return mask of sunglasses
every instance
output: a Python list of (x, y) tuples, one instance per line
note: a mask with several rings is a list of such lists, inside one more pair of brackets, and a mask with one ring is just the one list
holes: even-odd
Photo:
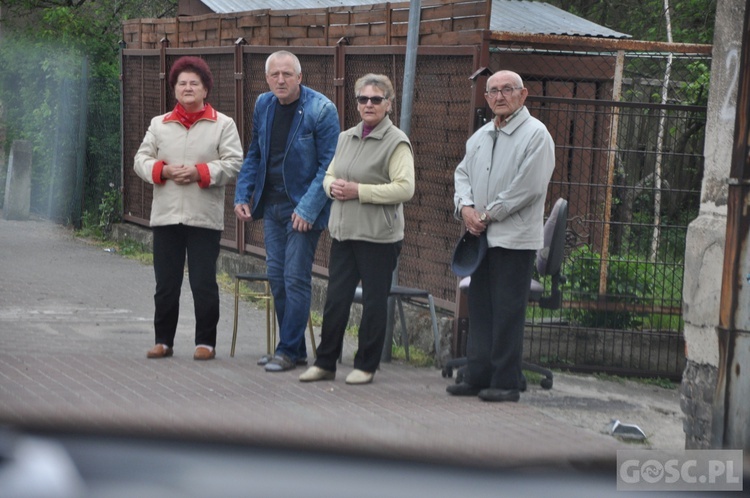
[(357, 96), (356, 99), (358, 103), (363, 105), (367, 104), (368, 100), (372, 102), (373, 105), (378, 105), (382, 103), (385, 98), (380, 96), (366, 97), (368, 96)]

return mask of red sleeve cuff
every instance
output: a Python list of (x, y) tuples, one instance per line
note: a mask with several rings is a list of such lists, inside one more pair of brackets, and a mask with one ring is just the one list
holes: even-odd
[(206, 163), (197, 164), (196, 167), (199, 173), (200, 177), (198, 184), (200, 188), (207, 188), (210, 186), (211, 180), (209, 169)]
[(162, 179), (162, 173), (165, 163), (163, 160), (158, 160), (154, 165), (152, 171), (152, 177), (154, 184), (161, 185), (165, 184), (166, 180)]

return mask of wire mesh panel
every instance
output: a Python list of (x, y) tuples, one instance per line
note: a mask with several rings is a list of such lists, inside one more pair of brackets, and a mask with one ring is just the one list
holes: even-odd
[(133, 160), (149, 126), (151, 118), (159, 114), (161, 94), (160, 85), (160, 60), (158, 51), (150, 51), (149, 53), (125, 54), (123, 58), (123, 153), (124, 157), (123, 186), (123, 200), (124, 214), (134, 220), (148, 221), (150, 217), (152, 194), (152, 186), (142, 181), (136, 174), (133, 168)]
[(510, 68), (522, 74), (530, 93), (527, 105), (532, 113), (546, 123), (556, 143), (556, 169), (549, 188), (547, 208), (560, 196), (569, 200), (568, 245), (563, 271), (567, 278), (562, 309), (554, 312), (538, 309), (530, 310), (531, 333), (527, 335), (527, 351), (532, 357), (551, 365), (678, 377), (685, 366), (681, 314), (684, 251), (688, 224), (698, 213), (703, 165), (703, 135), (706, 117), (705, 86), (699, 83), (707, 75), (710, 61), (706, 56), (660, 53), (626, 53), (618, 66), (616, 53), (530, 51), (507, 47), (495, 47), (491, 56), (492, 69)]

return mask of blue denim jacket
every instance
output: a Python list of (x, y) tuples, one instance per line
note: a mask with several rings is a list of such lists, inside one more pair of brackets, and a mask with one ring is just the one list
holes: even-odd
[[(322, 229), (327, 226), (331, 202), (322, 188), (323, 179), (334, 154), (340, 130), (338, 114), (335, 106), (325, 95), (301, 85), (300, 104), (292, 123), (286, 146), (286, 153), (283, 165), (283, 175), (286, 192), (295, 209), (295, 213), (317, 229)], [(271, 91), (257, 97), (253, 118), (253, 135), (249, 149), (237, 179), (234, 204), (251, 204), (252, 219), (262, 219), (264, 212), (262, 194), (266, 178), (270, 141), (270, 136), (277, 99)]]

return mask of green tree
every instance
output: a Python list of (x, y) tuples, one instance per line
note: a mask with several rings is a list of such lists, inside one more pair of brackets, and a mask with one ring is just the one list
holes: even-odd
[[(667, 41), (667, 35), (663, 0), (545, 0), (549, 3), (593, 22), (633, 36), (634, 39), (652, 41)], [(717, 0), (672, 0), (670, 7), (673, 40), (678, 43), (691, 43), (712, 44), (713, 38), (714, 20)]]
[[(0, 0), (0, 118), (7, 127), (5, 151), (16, 138), (30, 140), (33, 144), (32, 189), (32, 210), (78, 224), (75, 213), (81, 208), (97, 210), (103, 195), (111, 192), (111, 182), (119, 186), (119, 44), (124, 19), (144, 17), (171, 17), (175, 15), (178, 0)], [(83, 200), (71, 198), (71, 192), (80, 192), (80, 182), (86, 196)], [(86, 157), (85, 179), (80, 166), (81, 157)], [(83, 123), (89, 123), (86, 130), (79, 129)], [(4, 180), (5, 171), (0, 171), (0, 180)]]

